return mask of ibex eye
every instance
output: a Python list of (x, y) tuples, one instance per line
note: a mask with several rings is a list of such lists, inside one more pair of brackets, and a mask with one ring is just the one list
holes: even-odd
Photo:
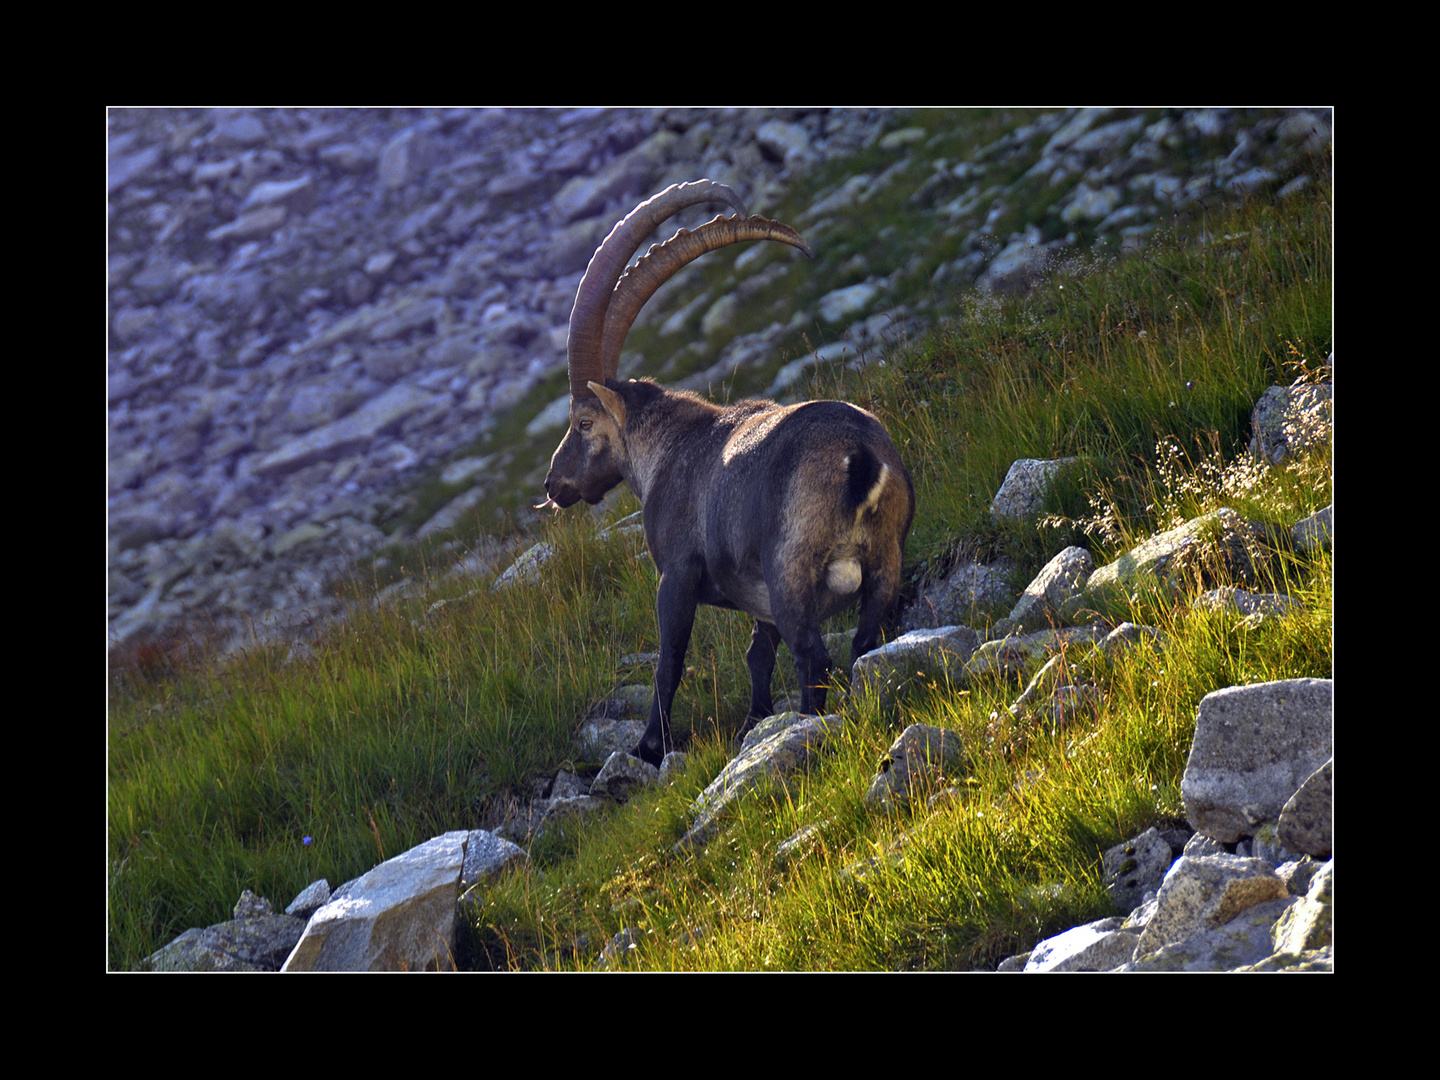
[(590, 431), (593, 425), (593, 421), (588, 419), (580, 421), (579, 427), (583, 431)]

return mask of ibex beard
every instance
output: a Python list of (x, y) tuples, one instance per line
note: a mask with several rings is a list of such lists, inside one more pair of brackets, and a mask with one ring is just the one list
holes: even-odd
[[(593, 504), (624, 480), (641, 501), (646, 542), (657, 570), (660, 652), (649, 722), (632, 754), (657, 766), (671, 746), (670, 717), (699, 603), (743, 611), (755, 620), (746, 660), (753, 685), (746, 729), (772, 712), (771, 683), (779, 643), (785, 641), (796, 661), (804, 713), (823, 712), (831, 663), (820, 634), (821, 622), (859, 600), (859, 615), (851, 661), (872, 649), (899, 589), (903, 546), (914, 515), (914, 487), (893, 443), (875, 416), (843, 401), (820, 401), (784, 406), (756, 399), (721, 408), (691, 393), (667, 390), (647, 380), (621, 382), (615, 378), (624, 337), (645, 300), (680, 267), (707, 251), (743, 240), (774, 239), (813, 254), (798, 233), (775, 221), (749, 216), (731, 188), (704, 180), (669, 188), (633, 210), (601, 244), (580, 284), (569, 327), (570, 427), (554, 455), (545, 482), (547, 501), (562, 509), (582, 500)], [(620, 274), (644, 237), (682, 208), (705, 201), (724, 201), (739, 210), (652, 248), (629, 273)]]

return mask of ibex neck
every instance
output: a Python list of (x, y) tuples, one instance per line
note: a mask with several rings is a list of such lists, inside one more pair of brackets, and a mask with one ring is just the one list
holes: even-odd
[(703, 446), (714, 438), (717, 421), (722, 421), (724, 410), (691, 394), (679, 392), (668, 392), (663, 396), (653, 401), (640, 413), (631, 417), (626, 430), (627, 463), (623, 471), (626, 481), (644, 506), (661, 482), (669, 484), (684, 483), (699, 463), (705, 460)]

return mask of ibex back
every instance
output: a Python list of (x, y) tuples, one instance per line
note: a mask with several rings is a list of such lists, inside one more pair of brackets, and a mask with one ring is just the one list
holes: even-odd
[[(669, 722), (698, 603), (741, 610), (756, 619), (746, 659), (753, 683), (747, 729), (773, 709), (770, 688), (779, 642), (785, 640), (796, 660), (804, 712), (823, 712), (831, 662), (819, 633), (822, 620), (859, 599), (859, 621), (852, 645), (852, 661), (877, 645), (880, 625), (899, 592), (902, 550), (914, 513), (913, 484), (887, 432), (873, 415), (850, 404), (827, 400), (787, 406), (754, 399), (723, 408), (686, 392), (668, 391), (649, 381), (616, 380), (621, 345), (643, 303), (680, 267), (713, 249), (743, 240), (774, 239), (813, 255), (807, 243), (788, 226), (760, 217), (747, 217), (738, 196), (725, 185), (705, 180), (673, 186), (639, 206), (613, 229), (594, 255), (577, 292), (569, 332), (570, 424), (546, 475), (547, 506), (597, 501), (624, 479), (642, 502), (645, 539), (660, 576), (658, 603), (660, 654), (648, 727), (632, 754), (657, 765), (671, 746)], [(644, 238), (681, 209), (704, 201), (723, 201), (739, 210), (653, 247), (627, 274), (621, 272)]]

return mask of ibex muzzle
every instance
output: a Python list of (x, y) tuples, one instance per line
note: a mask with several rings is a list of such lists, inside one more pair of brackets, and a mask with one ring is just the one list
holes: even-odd
[[(788, 406), (753, 399), (722, 408), (686, 392), (668, 391), (651, 382), (615, 379), (624, 338), (643, 304), (679, 268), (708, 251), (739, 241), (763, 239), (787, 243), (814, 257), (807, 243), (788, 226), (760, 217), (749, 217), (734, 190), (703, 180), (674, 186), (641, 204), (612, 230), (593, 257), (577, 292), (569, 330), (570, 427), (554, 455), (545, 483), (549, 503), (565, 508), (581, 500), (594, 504), (623, 479), (642, 503), (646, 541), (660, 576), (658, 603), (660, 654), (649, 724), (633, 754), (656, 765), (671, 746), (669, 719), (698, 603), (744, 611), (756, 620), (746, 658), (752, 681), (748, 727), (772, 711), (770, 687), (779, 641), (785, 640), (796, 660), (805, 713), (823, 712), (831, 662), (819, 634), (822, 620), (858, 600), (860, 608), (851, 661), (872, 649), (899, 589), (902, 551), (914, 513), (913, 484), (888, 434), (873, 415), (849, 404), (828, 400)], [(653, 247), (627, 274), (621, 272), (644, 238), (681, 209), (705, 201), (724, 201), (740, 214), (718, 218)]]

